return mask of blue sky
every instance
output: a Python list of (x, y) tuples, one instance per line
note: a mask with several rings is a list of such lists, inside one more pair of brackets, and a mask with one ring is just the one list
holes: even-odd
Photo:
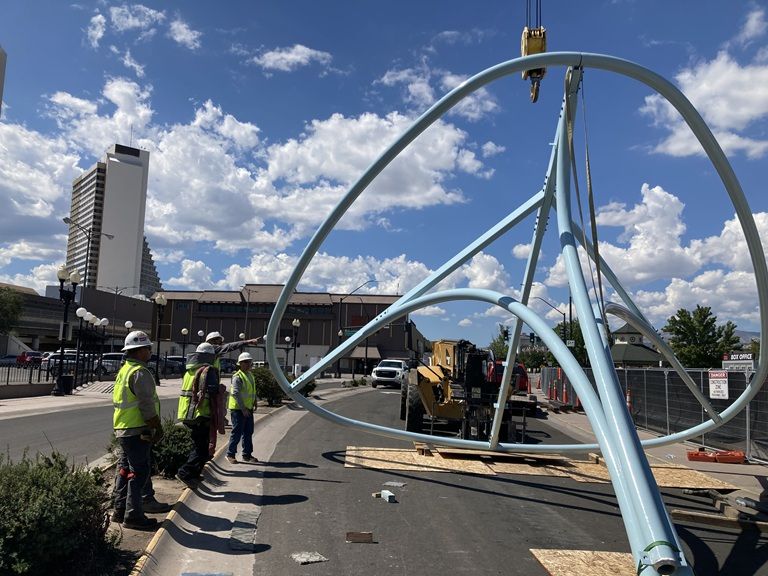
[[(151, 151), (146, 230), (164, 286), (169, 289), (237, 288), (244, 283), (279, 283), (285, 279), (310, 236), (364, 169), (432, 103), (469, 76), (518, 55), (526, 2), (226, 2), (75, 3), (4, 0), (0, 24), (0, 43), (8, 54), (0, 136), (0, 280), (43, 290), (65, 258), (66, 226), (72, 179), (93, 164), (115, 141)], [(704, 304), (745, 331), (757, 328), (754, 282), (744, 241), (725, 191), (687, 129), (650, 90), (627, 79), (588, 69), (584, 79), (585, 116), (579, 111), (576, 141), (582, 179), (585, 118), (603, 254), (657, 328), (678, 309)], [(370, 279), (377, 279), (362, 291), (401, 294), (541, 188), (560, 106), (564, 69), (549, 69), (537, 104), (528, 102), (528, 85), (517, 76), (503, 79), (474, 94), (425, 133), (366, 190), (317, 254), (301, 287), (345, 293)], [(683, 0), (678, 2), (616, 0), (601, 2), (543, 2), (549, 51), (601, 52), (635, 61), (674, 81), (702, 112), (733, 164), (764, 237), (768, 237), (768, 201), (764, 188), (768, 147), (768, 20), (764, 3)], [(531, 218), (452, 276), (445, 286), (489, 288), (517, 296), (533, 225)], [(509, 317), (485, 306), (459, 303), (426, 309), (413, 318), (429, 338), (465, 337), (483, 345)], [(533, 293), (566, 311), (569, 292), (551, 226), (536, 275)], [(537, 299), (531, 305), (554, 323), (562, 317)]]

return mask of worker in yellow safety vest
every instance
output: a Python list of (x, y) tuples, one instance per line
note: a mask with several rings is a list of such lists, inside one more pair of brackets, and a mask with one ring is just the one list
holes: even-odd
[(232, 388), (228, 403), (232, 425), (232, 429), (226, 459), (233, 464), (237, 463), (236, 455), (238, 445), (242, 437), (242, 461), (247, 462), (258, 462), (258, 458), (252, 457), (253, 447), (252, 439), (254, 431), (254, 415), (257, 405), (257, 394), (254, 376), (251, 370), (253, 363), (253, 359), (247, 351), (238, 355), (238, 370), (232, 377)]
[(202, 471), (205, 464), (210, 458), (209, 451), (209, 440), (212, 414), (211, 405), (211, 398), (219, 394), (219, 373), (212, 367), (216, 356), (214, 348), (210, 343), (204, 342), (199, 345), (194, 354), (190, 354), (187, 362), (179, 400), (177, 418), (190, 429), (193, 445), (187, 462), (179, 468), (176, 478), (192, 488), (202, 477)]
[(125, 362), (117, 374), (113, 391), (113, 429), (120, 448), (113, 498), (114, 511), (111, 517), (113, 521), (122, 522), (124, 527), (134, 529), (155, 529), (158, 520), (146, 517), (145, 512), (168, 512), (171, 506), (155, 501), (150, 478), (151, 446), (162, 438), (163, 432), (160, 417), (160, 406), (156, 391), (155, 377), (146, 366), (151, 357), (152, 343), (143, 331), (133, 331), (128, 334), (124, 342)]

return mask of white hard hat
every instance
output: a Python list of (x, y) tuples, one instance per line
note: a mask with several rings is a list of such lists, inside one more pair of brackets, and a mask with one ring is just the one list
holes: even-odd
[(141, 331), (131, 331), (126, 337), (124, 341), (124, 346), (122, 349), (123, 352), (132, 349), (146, 347), (151, 347), (152, 343), (147, 335)]
[(207, 334), (206, 338), (206, 342), (210, 342), (210, 340), (214, 339), (219, 338), (223, 340), (223, 336), (217, 331), (215, 331)]
[(238, 357), (237, 362), (238, 363), (245, 361), (252, 361), (253, 359), (250, 353), (246, 352), (242, 352)]
[(213, 345), (207, 342), (205, 342), (198, 345), (196, 349), (197, 354), (198, 353), (211, 354), (215, 354), (215, 349)]

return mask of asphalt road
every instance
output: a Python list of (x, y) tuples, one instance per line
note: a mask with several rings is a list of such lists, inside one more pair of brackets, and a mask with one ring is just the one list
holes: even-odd
[[(113, 408), (110, 402), (103, 405), (57, 411), (39, 415), (20, 416), (0, 420), (0, 450), (13, 461), (18, 461), (25, 453), (33, 459), (37, 453), (50, 454), (54, 449), (73, 458), (76, 464), (92, 463), (107, 453), (112, 431), (112, 422)], [(161, 404), (162, 414), (175, 413), (178, 403), (178, 399), (162, 399)], [(111, 395), (104, 396), (111, 401)]]
[[(610, 484), (579, 483), (569, 478), (539, 476), (406, 472), (343, 468), (344, 452), (347, 446), (399, 447), (407, 444), (345, 429), (308, 414), (291, 428), (275, 450), (263, 474), (262, 513), (258, 524), (257, 539), (264, 547), (255, 557), (254, 574), (373, 575), (517, 574), (544, 576), (548, 574), (528, 551), (532, 548), (576, 549), (626, 552), (629, 546)], [(681, 525), (677, 528), (699, 575), (731, 575), (768, 574), (768, 541), (756, 534)], [(399, 393), (380, 389), (333, 402), (333, 411), (369, 421), (399, 427), (398, 410)], [(530, 441), (563, 442), (566, 438), (543, 420), (532, 420), (529, 425)], [(706, 501), (667, 489), (664, 500), (672, 507), (711, 511)], [(329, 561), (300, 568), (290, 557), (299, 551), (319, 552)], [(397, 496), (396, 504), (371, 497), (388, 481), (405, 482), (404, 488), (390, 488)], [(346, 531), (372, 531), (375, 544), (346, 544)]]

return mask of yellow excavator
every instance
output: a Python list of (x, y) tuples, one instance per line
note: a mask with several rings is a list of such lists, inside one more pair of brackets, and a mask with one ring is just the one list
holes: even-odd
[[(535, 6), (532, 7), (532, 0), (527, 0), (526, 23), (522, 33), (521, 44), (521, 56), (527, 56), (546, 52), (546, 30), (543, 26), (541, 20), (541, 0), (535, 0)], [(530, 97), (532, 104), (536, 102), (538, 98), (540, 83), (546, 72), (546, 68), (538, 68), (523, 71), (522, 76), (523, 80), (530, 79), (531, 83)], [(532, 17), (532, 12), (535, 12), (535, 17)]]

